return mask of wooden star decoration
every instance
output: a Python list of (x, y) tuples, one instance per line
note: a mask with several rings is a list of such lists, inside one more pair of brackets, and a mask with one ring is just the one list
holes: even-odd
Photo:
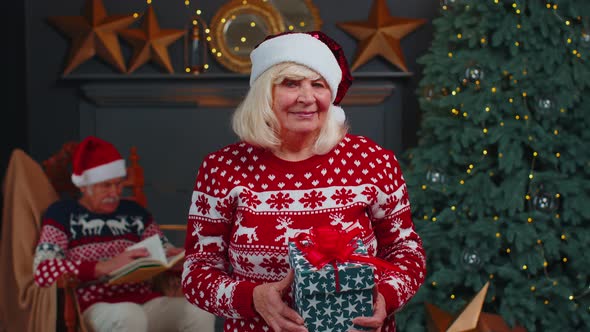
[(105, 8), (101, 0), (88, 0), (84, 7), (83, 16), (57, 16), (49, 17), (48, 21), (64, 34), (71, 38), (71, 44), (66, 66), (62, 75), (67, 75), (80, 65), (96, 55), (113, 66), (121, 72), (125, 72), (126, 68), (117, 35), (118, 30), (128, 27), (136, 19), (131, 15), (117, 15), (107, 16)]
[(126, 29), (121, 32), (121, 36), (133, 46), (133, 55), (130, 61), (128, 73), (131, 73), (151, 59), (165, 69), (169, 74), (174, 72), (169, 56), (167, 47), (185, 34), (185, 30), (169, 29), (160, 29), (153, 7), (150, 5), (147, 10), (147, 13), (143, 20), (141, 29)]
[(414, 19), (391, 16), (385, 0), (374, 0), (368, 20), (369, 21), (360, 21), (337, 23), (337, 26), (358, 40), (359, 44), (351, 70), (352, 72), (376, 56), (381, 56), (394, 65), (406, 72), (408, 71), (400, 43), (401, 39), (425, 23), (426, 19)]
[(527, 332), (523, 327), (517, 326), (511, 329), (499, 315), (481, 312), (489, 284), (488, 281), (482, 288), (457, 316), (455, 316), (429, 303), (425, 303), (427, 313), (428, 327), (428, 332)]

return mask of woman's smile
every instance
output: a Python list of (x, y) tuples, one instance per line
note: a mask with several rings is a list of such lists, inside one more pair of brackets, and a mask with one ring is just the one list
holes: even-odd
[(321, 78), (315, 79), (304, 78), (302, 79), (286, 79), (282, 82), (274, 86), (273, 105), (273, 110), (280, 124), (283, 138), (294, 134), (300, 137), (315, 137), (325, 122), (326, 117), (331, 103), (331, 92), (325, 80)]
[(292, 111), (288, 113), (302, 119), (309, 119), (314, 117), (317, 116), (318, 112), (316, 111), (312, 112), (302, 111)]

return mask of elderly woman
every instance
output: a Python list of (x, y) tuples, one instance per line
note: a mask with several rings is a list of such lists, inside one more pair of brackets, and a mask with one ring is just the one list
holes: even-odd
[(420, 238), (414, 230), (406, 186), (398, 163), (394, 154), (365, 137), (347, 134), (344, 112), (338, 105), (344, 96), (352, 80), (343, 52), (337, 43), (320, 31), (305, 33), (285, 33), (268, 37), (251, 52), (252, 67), (249, 92), (233, 116), (233, 128), (242, 141), (210, 154), (203, 161), (198, 172), (189, 212), (186, 247), (187, 253), (182, 282), (185, 294), (190, 302), (225, 319), (224, 331), (307, 331), (302, 317), (291, 308), (292, 296), (290, 288), (293, 278), (288, 261), (288, 241), (297, 234), (322, 225), (343, 229), (358, 228), (369, 255), (378, 257), (394, 265), (397, 269), (381, 270), (375, 275), (376, 287), (373, 317), (354, 317), (353, 324), (374, 331), (395, 331), (393, 314), (415, 294), (425, 278), (425, 258)]

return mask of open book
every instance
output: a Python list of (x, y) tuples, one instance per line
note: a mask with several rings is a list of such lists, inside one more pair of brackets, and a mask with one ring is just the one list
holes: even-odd
[(149, 251), (150, 255), (145, 257), (139, 258), (109, 273), (107, 284), (117, 284), (133, 282), (139, 282), (147, 280), (162, 272), (166, 271), (184, 258), (185, 254), (184, 250), (175, 256), (167, 257), (161, 241), (157, 234), (126, 248), (127, 250), (144, 247)]

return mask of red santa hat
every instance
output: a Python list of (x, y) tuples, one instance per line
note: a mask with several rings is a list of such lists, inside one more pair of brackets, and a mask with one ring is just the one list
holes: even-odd
[(325, 34), (319, 31), (309, 32), (286, 32), (266, 37), (250, 54), (252, 65), (250, 79), (251, 86), (257, 78), (269, 68), (281, 62), (294, 62), (305, 66), (319, 73), (327, 82), (332, 92), (332, 111), (339, 121), (344, 122), (345, 118), (344, 111), (338, 106), (352, 83), (352, 76), (341, 46)]
[(79, 144), (72, 158), (72, 182), (78, 187), (82, 187), (112, 179), (126, 176), (126, 170), (125, 161), (117, 150), (113, 144), (93, 136), (88, 136)]

